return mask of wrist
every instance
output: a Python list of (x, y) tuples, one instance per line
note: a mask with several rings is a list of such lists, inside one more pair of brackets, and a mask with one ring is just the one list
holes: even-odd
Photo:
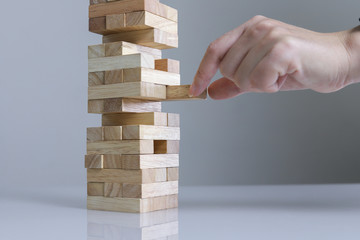
[(348, 52), (349, 58), (349, 72), (346, 80), (348, 84), (360, 82), (360, 26), (357, 27), (346, 32), (347, 37), (346, 38), (345, 42), (345, 46)]

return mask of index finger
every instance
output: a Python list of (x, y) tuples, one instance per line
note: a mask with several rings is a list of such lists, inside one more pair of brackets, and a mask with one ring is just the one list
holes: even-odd
[(190, 89), (189, 95), (193, 96), (197, 96), (203, 92), (209, 84), (211, 80), (214, 76), (219, 68), (220, 63), (223, 58), (232, 46), (237, 40), (246, 30), (250, 26), (259, 21), (263, 20), (266, 17), (260, 16), (256, 16), (251, 19), (233, 30), (225, 34), (221, 37), (216, 40), (209, 45), (197, 71)]

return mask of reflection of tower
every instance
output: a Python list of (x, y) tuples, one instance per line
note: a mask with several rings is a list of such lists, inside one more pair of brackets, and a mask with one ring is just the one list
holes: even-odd
[[(188, 96), (189, 86), (180, 85), (179, 61), (161, 58), (161, 49), (174, 48), (178, 46), (178, 37), (177, 10), (163, 4), (156, 0), (90, 0), (89, 15), (89, 31), (103, 35), (103, 44), (89, 46), (88, 50), (89, 64), (88, 112), (102, 114), (102, 127), (87, 128), (87, 154), (85, 158), (85, 165), (87, 169), (88, 195), (88, 209), (130, 212), (146, 212), (177, 207), (178, 203), (178, 174), (179, 160), (180, 118), (178, 114), (166, 113), (161, 112), (161, 102), (169, 100), (181, 100), (194, 99)], [(206, 98), (205, 91), (198, 99)]]
[(160, 239), (174, 240), (178, 238), (178, 209), (169, 209), (165, 210), (139, 214), (125, 213), (107, 212), (87, 210), (87, 240), (114, 240), (127, 239), (131, 240)]

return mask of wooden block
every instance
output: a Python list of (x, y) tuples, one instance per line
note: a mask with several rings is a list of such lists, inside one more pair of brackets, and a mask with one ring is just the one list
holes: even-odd
[(180, 63), (178, 60), (168, 59), (156, 59), (155, 62), (155, 69), (167, 72), (180, 74)]
[(102, 155), (99, 155), (94, 154), (90, 155), (86, 155), (85, 158), (85, 168), (95, 168), (99, 169), (103, 168), (103, 159)]
[(106, 0), (90, 0), (90, 5), (102, 3), (106, 3), (108, 1)]
[(206, 99), (207, 97), (207, 90), (206, 90), (198, 96), (196, 97), (190, 97), (189, 94), (190, 85), (181, 85), (179, 86), (167, 86), (166, 93), (166, 100), (187, 100), (202, 99)]
[(145, 112), (143, 113), (126, 113), (106, 114), (102, 115), (102, 126), (113, 126), (134, 125), (148, 125), (163, 126), (167, 126), (168, 124), (168, 114), (160, 112)]
[[(105, 28), (106, 30), (106, 17), (98, 17), (94, 18), (90, 18), (89, 21), (89, 31), (94, 33), (103, 34), (104, 30)], [(109, 32), (108, 34), (112, 33), (116, 33), (114, 30), (113, 32)]]
[(92, 128), (87, 128), (87, 142), (91, 142), (102, 141), (104, 140), (103, 132), (103, 128), (101, 127), (90, 127)]
[(178, 181), (179, 179), (179, 168), (177, 167), (173, 167), (171, 168), (167, 168), (167, 181)]
[(172, 73), (146, 68), (131, 68), (129, 69), (123, 69), (123, 81), (126, 82), (145, 82), (158, 84), (167, 85), (180, 85), (180, 74)]
[(122, 212), (141, 213), (161, 210), (163, 209), (176, 208), (178, 205), (178, 195), (177, 194), (173, 195), (170, 195), (151, 198), (144, 199), (128, 198), (110, 198), (98, 196), (87, 196), (87, 208), (91, 210), (116, 211)]
[(146, 100), (135, 99), (113, 98), (115, 99), (92, 100), (88, 101), (88, 113), (99, 113), (97, 114), (105, 113), (118, 113), (127, 112), (131, 113), (144, 112), (161, 112), (162, 108), (161, 102), (150, 101)]
[(89, 18), (101, 17), (114, 14), (119, 14), (140, 11), (147, 11), (171, 20), (177, 22), (177, 10), (163, 4), (156, 0), (124, 0), (108, 3), (103, 3), (89, 6)]
[(107, 197), (121, 197), (123, 196), (122, 191), (122, 184), (120, 183), (105, 183), (104, 188), (104, 196)]
[(105, 81), (105, 75), (103, 71), (99, 72), (96, 72), (88, 73), (88, 86), (92, 86), (103, 85)]
[(88, 99), (91, 100), (101, 99), (120, 98), (132, 98), (146, 100), (164, 100), (166, 96), (166, 86), (151, 83), (139, 82), (132, 82), (128, 83), (122, 83), (106, 85), (93, 86), (88, 88)]
[(170, 113), (167, 114), (168, 118), (168, 126), (171, 127), (180, 127), (180, 114)]
[(120, 154), (104, 154), (106, 155), (101, 155), (99, 156), (103, 156), (103, 168), (106, 169), (121, 169), (122, 167), (122, 159)]
[(139, 54), (134, 54), (119, 56), (106, 57), (92, 58), (88, 60), (88, 71), (91, 72), (105, 71), (122, 69), (127, 68), (145, 67), (146, 68), (154, 68), (154, 58), (150, 55), (137, 53)]
[(120, 141), (110, 141), (92, 142), (88, 142), (87, 145), (87, 154), (153, 154), (154, 152), (154, 144), (152, 140), (124, 140)]
[(101, 182), (122, 183), (140, 183), (138, 184), (144, 183), (165, 182), (167, 178), (166, 173), (166, 168), (160, 169), (152, 169), (134, 170), (112, 169), (87, 169), (87, 182)]
[(152, 183), (146, 184), (134, 184), (124, 183), (123, 186), (123, 197), (126, 198), (148, 198), (162, 196), (167, 195), (178, 194), (178, 181), (171, 181), (169, 182)]
[(124, 70), (121, 69), (117, 70), (105, 71), (104, 78), (104, 84), (111, 84), (122, 83), (123, 81), (123, 71)]
[(154, 59), (161, 59), (162, 54), (161, 50), (148, 47), (122, 41), (118, 41), (120, 42), (115, 42), (103, 44), (101, 45), (105, 45), (105, 56), (112, 56), (127, 55), (141, 53), (143, 53), (154, 56)]
[(180, 128), (176, 127), (157, 126), (147, 125), (127, 125), (122, 127), (123, 129), (123, 139), (128, 139), (128, 140), (132, 139), (136, 140), (137, 139), (160, 140), (180, 140)]
[(88, 196), (104, 196), (104, 183), (101, 183), (96, 182), (92, 183), (88, 183), (87, 186), (87, 192)]
[(106, 27), (103, 29), (106, 30), (118, 31), (121, 29), (126, 27), (126, 21), (125, 14), (115, 14), (111, 15), (108, 15), (104, 18), (106, 18)]
[(102, 44), (98, 45), (96, 45), (88, 46), (88, 57), (89, 59), (105, 57), (105, 46)]
[(105, 126), (107, 127), (103, 127), (103, 132), (105, 142), (106, 141), (112, 141), (121, 140), (122, 138), (122, 127), (120, 126)]
[(144, 29), (146, 30), (141, 30), (126, 32), (122, 32), (114, 34), (103, 36), (103, 43), (108, 43), (113, 42), (124, 41), (133, 43), (141, 45), (158, 49), (162, 49), (177, 48), (178, 46), (178, 35), (170, 33), (157, 29)]
[(180, 143), (179, 141), (165, 140), (154, 140), (154, 153), (157, 154), (178, 154), (179, 152)]
[(135, 170), (138, 169), (159, 168), (163, 168), (178, 167), (179, 165), (179, 155), (177, 154), (151, 154), (149, 155), (122, 155), (121, 160), (122, 158), (122, 168), (131, 170), (131, 169)]

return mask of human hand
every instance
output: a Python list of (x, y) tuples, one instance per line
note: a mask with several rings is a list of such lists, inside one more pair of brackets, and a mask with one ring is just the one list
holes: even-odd
[(256, 16), (237, 28), (227, 33), (210, 44), (199, 67), (190, 90), (190, 95), (198, 96), (209, 84), (219, 68), (223, 77), (213, 82), (208, 89), (210, 97), (217, 99), (224, 99), (231, 98), (246, 92), (266, 92), (270, 93), (279, 91), (309, 89), (324, 93), (336, 91), (352, 83), (360, 82), (360, 40), (358, 28), (347, 31), (332, 33), (320, 33), (297, 27), (278, 21), (261, 16)]

